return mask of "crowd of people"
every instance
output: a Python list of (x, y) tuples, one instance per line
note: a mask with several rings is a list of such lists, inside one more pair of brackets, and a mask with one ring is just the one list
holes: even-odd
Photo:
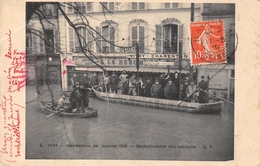
[(111, 93), (115, 93), (129, 95), (150, 97), (157, 98), (173, 100), (184, 100), (190, 102), (194, 102), (207, 103), (207, 95), (206, 91), (208, 90), (208, 83), (204, 81), (204, 76), (201, 77), (201, 81), (199, 83), (197, 87), (193, 80), (189, 80), (189, 76), (187, 75), (180, 81), (180, 77), (178, 72), (176, 72), (172, 75), (167, 74), (163, 73), (158, 77), (141, 77), (137, 78), (135, 73), (130, 74), (123, 71), (118, 77), (114, 72), (109, 76), (108, 72), (105, 73), (103, 79), (100, 84), (103, 92)]
[(59, 99), (58, 104), (56, 109), (65, 109), (66, 112), (74, 112), (72, 111), (85, 113), (85, 109), (89, 104), (89, 98), (87, 92), (91, 91), (91, 87), (96, 85), (100, 85), (101, 91), (109, 93), (114, 93), (128, 95), (140, 96), (157, 98), (161, 99), (176, 100), (182, 100), (195, 103), (197, 102), (202, 103), (207, 103), (208, 101), (207, 95), (208, 87), (208, 83), (202, 75), (201, 80), (197, 86), (193, 80), (189, 80), (189, 76), (187, 75), (180, 82), (179, 73), (175, 72), (173, 76), (163, 73), (158, 77), (145, 77), (145, 79), (142, 77), (137, 78), (135, 73), (131, 74), (131, 78), (124, 70), (118, 77), (114, 72), (109, 76), (108, 72), (105, 72), (103, 79), (99, 79), (95, 72), (90, 79), (86, 73), (80, 80), (75, 73), (71, 79), (71, 82), (74, 88), (70, 95), (69, 101), (71, 106), (66, 108), (64, 103), (66, 96), (64, 95)]

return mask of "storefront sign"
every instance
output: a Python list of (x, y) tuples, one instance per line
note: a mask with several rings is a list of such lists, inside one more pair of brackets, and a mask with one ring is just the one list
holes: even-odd
[(147, 65), (151, 65), (160, 66), (174, 66), (174, 62), (146, 62), (143, 64)]
[[(101, 59), (97, 61), (97, 59), (95, 62), (102, 66), (113, 67), (133, 66), (136, 66), (136, 59), (127, 58), (99, 58)], [(171, 59), (174, 61), (170, 62), (167, 62), (166, 59), (139, 59), (139, 63), (140, 67), (144, 66), (145, 67), (161, 66), (164, 67), (171, 66), (174, 68), (178, 68), (179, 64), (178, 66), (179, 63), (175, 63), (180, 60), (176, 59)], [(77, 66), (95, 67), (96, 65), (85, 57), (74, 57), (74, 60)], [(183, 59), (182, 62), (182, 67), (188, 69), (189, 60)]]
[[(175, 54), (140, 54), (139, 57), (140, 59), (144, 58), (142, 59), (151, 59), (155, 58), (160, 59), (178, 59), (179, 57), (179, 55)], [(134, 54), (130, 54), (125, 56), (127, 58), (134, 58), (137, 56)], [(184, 59), (188, 59), (188, 56), (187, 55), (183, 55), (182, 59), (183, 58)]]

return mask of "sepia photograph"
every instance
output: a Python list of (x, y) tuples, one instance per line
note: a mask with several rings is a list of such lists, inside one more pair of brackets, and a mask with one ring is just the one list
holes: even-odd
[(26, 18), (25, 22), (26, 30), (26, 84), (25, 159), (70, 159), (93, 160), (146, 160), (227, 161), (234, 160), (234, 138), (235, 70), (236, 51), (238, 43), (238, 37), (235, 26), (235, 3), (184, 3), (162, 2), (89, 2), (26, 2)]

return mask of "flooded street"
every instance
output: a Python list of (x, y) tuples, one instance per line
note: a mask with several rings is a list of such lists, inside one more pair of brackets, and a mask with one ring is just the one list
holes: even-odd
[[(207, 160), (224, 161), (233, 159), (234, 135), (234, 113), (233, 109), (230, 105), (224, 104), (224, 108), (220, 114), (215, 115), (197, 114), (186, 113), (135, 106), (113, 103), (109, 103), (96, 98), (90, 98), (90, 107), (98, 110), (98, 118), (80, 118), (60, 117), (56, 115), (49, 117), (40, 110), (39, 104), (39, 100), (27, 103), (26, 114), (26, 159), (110, 159), (133, 160)], [(32, 101), (32, 88), (27, 88), (27, 101)], [(48, 93), (47, 92), (38, 99), (47, 100)]]

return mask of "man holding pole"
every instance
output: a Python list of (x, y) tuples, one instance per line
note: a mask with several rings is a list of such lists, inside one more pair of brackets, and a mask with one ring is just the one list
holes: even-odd
[(205, 76), (201, 76), (201, 80), (198, 85), (199, 89), (199, 95), (198, 97), (199, 103), (207, 103), (208, 101), (207, 93), (206, 92), (208, 89), (208, 82), (205, 82), (204, 77)]

